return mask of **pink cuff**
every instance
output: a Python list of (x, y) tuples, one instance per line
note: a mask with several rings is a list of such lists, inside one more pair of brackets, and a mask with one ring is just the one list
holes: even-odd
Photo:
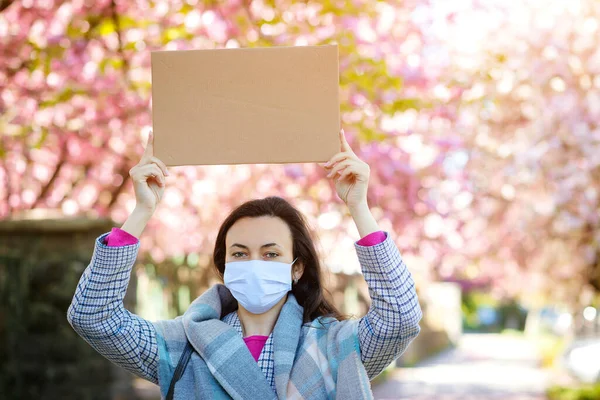
[(138, 243), (138, 239), (134, 236), (123, 230), (119, 228), (112, 228), (111, 232), (105, 239), (105, 244), (110, 247), (117, 247), (131, 245)]
[(386, 235), (384, 231), (376, 231), (366, 236), (358, 241), (357, 244), (358, 244), (362, 246), (372, 246), (381, 243), (386, 240)]

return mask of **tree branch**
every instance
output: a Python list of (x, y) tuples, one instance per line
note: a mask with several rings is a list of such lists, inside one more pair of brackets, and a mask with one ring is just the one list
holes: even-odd
[(42, 200), (46, 198), (57, 179), (62, 169), (65, 166), (67, 159), (64, 157), (66, 149), (66, 140), (62, 140), (62, 143), (60, 149), (60, 154), (59, 161), (56, 166), (54, 171), (50, 179), (42, 188), (39, 194), (34, 202), (30, 208), (33, 209), (38, 207)]
[(119, 195), (123, 192), (127, 183), (128, 171), (132, 168), (125, 158), (122, 164), (120, 169), (116, 172), (123, 177), (121, 184), (112, 191), (111, 192), (111, 199), (106, 208), (110, 210), (117, 200)]
[(15, 0), (0, 0), (0, 12), (4, 11), (6, 9), (15, 2), (13, 1)]
[(126, 76), (129, 69), (129, 64), (127, 58), (125, 57), (123, 43), (121, 28), (115, 0), (111, 0), (110, 9), (111, 7), (111, 17), (115, 25), (115, 29), (117, 34), (118, 42), (118, 47), (117, 52), (121, 57), (123, 61), (123, 66)]

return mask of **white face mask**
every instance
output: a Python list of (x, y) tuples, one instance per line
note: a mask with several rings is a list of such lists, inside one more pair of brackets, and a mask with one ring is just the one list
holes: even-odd
[(291, 289), (291, 271), (293, 263), (297, 260), (297, 258), (290, 264), (281, 262), (258, 260), (231, 262), (225, 264), (224, 281), (225, 285), (230, 291), (234, 297), (245, 309), (254, 314), (261, 314), (269, 310), (285, 296)]

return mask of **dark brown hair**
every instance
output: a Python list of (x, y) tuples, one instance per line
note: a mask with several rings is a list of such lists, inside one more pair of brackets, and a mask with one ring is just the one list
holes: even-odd
[(320, 316), (329, 316), (340, 320), (347, 319), (325, 297), (326, 290), (323, 285), (322, 267), (320, 262), (304, 215), (287, 201), (280, 197), (272, 196), (267, 198), (248, 201), (239, 206), (225, 219), (218, 232), (213, 257), (215, 267), (220, 278), (223, 279), (226, 255), (226, 234), (236, 221), (242, 218), (248, 217), (252, 218), (266, 216), (278, 217), (286, 223), (291, 231), (293, 242), (293, 258), (297, 258), (304, 266), (304, 271), (297, 283), (292, 285), (292, 291), (298, 302), (304, 309), (303, 323), (309, 322)]

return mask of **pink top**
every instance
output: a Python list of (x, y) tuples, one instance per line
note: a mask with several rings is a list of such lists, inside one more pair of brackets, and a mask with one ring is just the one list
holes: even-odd
[[(138, 240), (136, 237), (119, 228), (112, 228), (111, 232), (106, 238), (105, 245), (112, 247), (116, 247), (136, 244)], [(261, 352), (269, 336), (256, 335), (243, 338), (250, 352), (256, 361), (258, 361)], [(372, 246), (380, 243), (384, 241), (386, 237), (385, 233), (382, 231), (376, 231), (359, 240), (357, 243), (362, 246)]]
[(247, 346), (250, 352), (256, 361), (258, 361), (259, 357), (266, 342), (269, 336), (258, 335), (254, 335), (250, 336), (243, 338), (243, 339)]

